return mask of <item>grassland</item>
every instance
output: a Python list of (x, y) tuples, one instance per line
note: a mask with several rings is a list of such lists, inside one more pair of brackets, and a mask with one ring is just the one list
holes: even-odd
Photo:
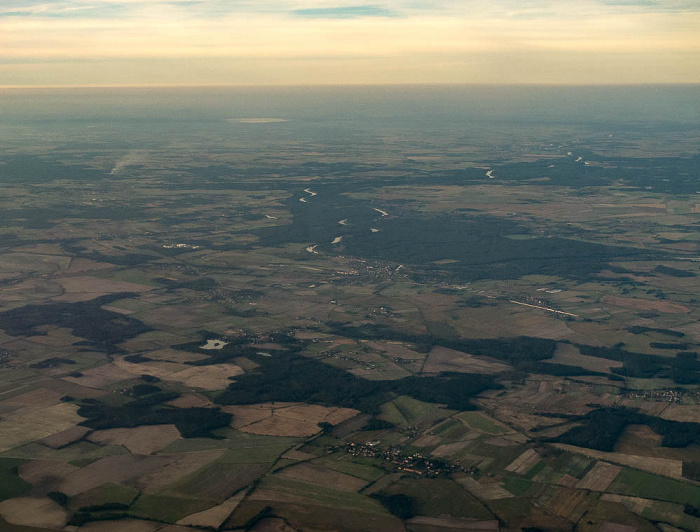
[(16, 497), (23, 494), (31, 489), (31, 485), (20, 478), (17, 473), (17, 468), (25, 462), (24, 460), (8, 458), (0, 458), (0, 500)]
[(173, 497), (147, 494), (142, 496), (130, 507), (129, 512), (131, 515), (145, 519), (160, 521), (168, 523), (174, 523), (186, 516), (203, 510), (212, 505), (206, 501), (190, 498)]
[(82, 507), (93, 506), (100, 506), (112, 503), (130, 505), (136, 498), (139, 494), (138, 490), (134, 488), (122, 485), (110, 483), (105, 483), (98, 487), (84, 492), (70, 501), (70, 505), (72, 509), (76, 510)]
[(391, 422), (396, 423), (405, 423), (409, 425), (414, 425), (419, 422), (428, 423), (432, 423), (451, 416), (454, 412), (449, 410), (437, 407), (435, 405), (419, 401), (407, 396), (402, 396), (395, 399), (390, 403), (381, 407), (386, 409), (384, 416)]
[(610, 492), (652, 499), (663, 500), (680, 504), (689, 504), (695, 506), (700, 506), (700, 487), (653, 475), (642, 471), (630, 469), (623, 469), (610, 487)]
[(516, 496), (520, 496), (524, 494), (532, 485), (532, 481), (523, 478), (513, 477), (505, 477), (503, 483), (503, 487), (512, 494)]
[(325, 459), (320, 462), (326, 467), (367, 481), (374, 482), (385, 475), (384, 471), (374, 466), (355, 462), (355, 461), (332, 459)]
[(490, 434), (501, 434), (509, 431), (508, 428), (490, 418), (485, 414), (478, 412), (465, 412), (458, 415), (457, 418), (465, 423), (471, 428)]

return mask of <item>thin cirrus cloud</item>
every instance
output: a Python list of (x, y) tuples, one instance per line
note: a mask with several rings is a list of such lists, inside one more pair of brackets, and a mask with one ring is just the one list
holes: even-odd
[(292, 13), (301, 17), (315, 18), (338, 19), (358, 18), (367, 17), (396, 17), (398, 13), (377, 5), (356, 5), (354, 6), (346, 6), (326, 8), (309, 8), (292, 10)]
[(379, 2), (316, 0), (60, 0), (50, 1), (2, 0), (0, 10), (0, 85), (251, 84), (376, 83), (628, 83), (700, 82), (700, 4), (695, 0), (483, 0), (386, 0)]

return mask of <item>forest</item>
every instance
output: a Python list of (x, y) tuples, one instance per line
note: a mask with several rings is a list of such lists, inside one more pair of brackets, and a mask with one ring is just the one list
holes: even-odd
[(619, 437), (628, 425), (647, 425), (656, 433), (663, 436), (662, 447), (684, 447), (691, 444), (700, 444), (700, 423), (680, 422), (647, 415), (628, 408), (601, 408), (592, 411), (582, 417), (572, 416), (561, 416), (571, 419), (579, 419), (582, 423), (550, 441), (569, 444), (593, 449), (606, 452), (612, 452)]
[(377, 414), (381, 404), (398, 395), (408, 395), (422, 401), (443, 404), (450, 408), (465, 410), (474, 410), (470, 399), (486, 389), (499, 387), (491, 376), (474, 374), (452, 373), (431, 377), (412, 377), (391, 381), (374, 381), (361, 378), (345, 371), (315, 360), (292, 354), (282, 356), (264, 357), (256, 356), (255, 361), (261, 365), (256, 371), (238, 377), (227, 389), (216, 396), (215, 401), (220, 404), (251, 404), (265, 402), (303, 402), (354, 408), (370, 414)]
[(183, 438), (190, 438), (215, 437), (211, 431), (218, 428), (229, 426), (233, 416), (216, 408), (177, 408), (163, 404), (180, 396), (177, 392), (162, 392), (158, 387), (146, 384), (133, 386), (127, 395), (135, 396), (135, 399), (125, 404), (116, 406), (94, 399), (86, 399), (81, 403), (77, 412), (81, 416), (87, 419), (81, 425), (100, 430), (114, 428), (130, 428), (147, 425), (174, 424)]

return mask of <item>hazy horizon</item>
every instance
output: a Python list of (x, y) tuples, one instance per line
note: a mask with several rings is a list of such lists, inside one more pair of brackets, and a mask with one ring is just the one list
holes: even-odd
[(372, 83), (368, 82), (346, 83), (210, 83), (203, 84), (191, 83), (155, 83), (133, 84), (86, 84), (64, 85), (0, 85), (0, 90), (31, 89), (51, 90), (72, 89), (128, 89), (151, 88), (273, 88), (317, 87), (319, 88), (342, 87), (444, 87), (605, 87), (645, 87), (668, 86), (700, 86), (700, 81), (676, 82), (672, 81), (662, 82), (592, 82), (588, 83), (580, 82), (446, 82), (439, 83), (431, 82), (382, 82)]
[(699, 84), (578, 85), (446, 84), (415, 84), (367, 85), (220, 86), (62, 87), (7, 88), (0, 90), (0, 99), (4, 99), (6, 111), (3, 118), (41, 116), (69, 116), (80, 110), (85, 117), (115, 113), (116, 118), (136, 118), (128, 110), (136, 110), (144, 117), (154, 118), (163, 110), (167, 119), (271, 117), (275, 114), (289, 118), (346, 114), (360, 116), (366, 113), (368, 119), (381, 117), (399, 120), (418, 116), (449, 121), (472, 117), (512, 119), (559, 120), (582, 122), (592, 119), (608, 121), (673, 121), (684, 123), (700, 120), (700, 112), (696, 106)]

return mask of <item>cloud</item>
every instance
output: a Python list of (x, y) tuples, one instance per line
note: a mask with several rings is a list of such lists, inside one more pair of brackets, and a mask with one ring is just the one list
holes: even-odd
[(657, 6), (661, 3), (657, 0), (601, 0), (601, 4), (606, 5), (634, 6)]
[(602, 5), (607, 6), (623, 6), (644, 8), (647, 12), (660, 11), (700, 11), (700, 4), (695, 0), (599, 0)]
[(693, 0), (440, 0), (257, 0), (57, 0), (0, 0), (0, 71), (0, 84), (111, 84), (150, 83), (187, 84), (228, 83), (237, 84), (328, 83), (504, 81), (511, 82), (619, 82), (700, 81), (700, 2)]
[(568, 12), (582, 16), (605, 16), (609, 14), (630, 11), (646, 13), (669, 12), (700, 12), (700, 2), (692, 0), (529, 0), (525, 3), (521, 0), (383, 0), (351, 0), (351, 5), (343, 4), (341, 0), (50, 0), (1, 0), (0, 19), (29, 17), (120, 20), (138, 18), (142, 13), (163, 12), (166, 17), (173, 13), (196, 20), (251, 14), (265, 14), (274, 16), (287, 14), (300, 19), (354, 19), (408, 17), (447, 17), (484, 19), (513, 18), (548, 18), (555, 20)]
[(77, 18), (101, 18), (118, 16), (128, 13), (123, 5), (115, 3), (97, 4), (93, 2), (83, 2), (79, 0), (65, 1), (60, 0), (49, 4), (45, 3), (27, 2), (20, 3), (16, 2), (3, 2), (3, 10), (0, 14), (0, 18), (9, 16), (22, 17)]
[(328, 19), (345, 19), (365, 17), (392, 17), (397, 16), (396, 12), (389, 10), (377, 5), (358, 5), (354, 6), (349, 6), (329, 8), (314, 8), (298, 9), (291, 11), (296, 15), (302, 17)]

